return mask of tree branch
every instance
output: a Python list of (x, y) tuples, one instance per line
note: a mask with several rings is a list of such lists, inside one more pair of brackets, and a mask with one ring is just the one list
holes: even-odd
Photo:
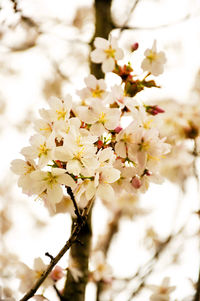
[(77, 204), (73, 193), (71, 187), (68, 186), (67, 188), (67, 192), (69, 195), (73, 203), (75, 209), (74, 211), (77, 217), (77, 219), (81, 221), (82, 217), (81, 215)]
[(85, 207), (81, 216), (82, 217), (81, 222), (77, 223), (69, 239), (64, 246), (57, 255), (56, 257), (52, 258), (50, 263), (47, 268), (46, 271), (44, 271), (42, 275), (37, 281), (35, 284), (30, 290), (20, 301), (26, 301), (33, 297), (36, 292), (41, 285), (47, 277), (52, 270), (53, 268), (63, 256), (76, 241), (81, 230), (86, 223), (88, 215), (90, 211), (93, 201), (93, 199), (91, 199), (88, 203), (86, 207)]

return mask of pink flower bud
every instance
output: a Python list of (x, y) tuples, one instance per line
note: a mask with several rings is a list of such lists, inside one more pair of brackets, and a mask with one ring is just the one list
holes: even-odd
[(136, 189), (139, 189), (140, 188), (142, 184), (140, 178), (138, 176), (134, 176), (136, 177), (133, 177), (131, 182), (132, 186)]
[(137, 43), (132, 44), (131, 47), (131, 51), (133, 52), (137, 50), (139, 46), (139, 43), (135, 42)]
[(115, 133), (119, 133), (123, 128), (119, 126), (114, 129)]
[(98, 140), (97, 145), (97, 146), (99, 149), (102, 148), (103, 144), (104, 143), (100, 140)]
[(154, 115), (156, 115), (160, 113), (164, 113), (165, 111), (163, 109), (156, 105), (152, 106), (146, 106), (146, 110), (149, 114)]
[(60, 266), (56, 266), (50, 274), (50, 278), (51, 276), (52, 280), (57, 281), (61, 279), (64, 275), (63, 270)]

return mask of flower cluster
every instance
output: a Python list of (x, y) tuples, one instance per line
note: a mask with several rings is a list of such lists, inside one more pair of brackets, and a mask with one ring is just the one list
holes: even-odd
[(171, 182), (179, 184), (184, 189), (184, 184), (186, 179), (194, 174), (194, 166), (195, 156), (199, 155), (200, 149), (200, 113), (199, 104), (194, 102), (192, 103), (178, 103), (172, 99), (167, 100), (163, 100), (161, 103), (163, 109), (164, 108), (166, 112), (161, 118), (157, 117), (157, 124), (159, 128), (161, 135), (166, 136), (166, 142), (171, 145), (171, 150), (170, 154), (168, 154), (160, 167), (161, 167), (160, 171), (163, 176), (168, 178)]
[(159, 161), (170, 151), (170, 147), (161, 136), (153, 121), (155, 115), (164, 112), (160, 107), (142, 104), (134, 96), (146, 87), (156, 87), (155, 81), (147, 79), (150, 72), (141, 80), (137, 79), (130, 64), (120, 66), (117, 60), (123, 58), (123, 51), (118, 47), (116, 39), (112, 38), (109, 42), (101, 38), (96, 38), (95, 43), (96, 48), (91, 54), (92, 60), (97, 63), (102, 63), (102, 68), (104, 72), (114, 71), (121, 79), (121, 84), (108, 89), (104, 79), (96, 79), (94, 75), (89, 75), (85, 80), (86, 87), (76, 93), (80, 96), (80, 104), (74, 104), (72, 97), (68, 95), (62, 99), (52, 98), (48, 101), (49, 109), (40, 109), (40, 119), (35, 121), (36, 134), (30, 138), (30, 146), (23, 148), (21, 152), (25, 160), (19, 159), (12, 161), (12, 170), (19, 175), (18, 185), (22, 188), (23, 192), (29, 195), (35, 195), (43, 200), (50, 212), (56, 212), (56, 208), (71, 191), (75, 197), (79, 207), (84, 207), (90, 199), (96, 196), (107, 202), (113, 202), (125, 192), (131, 194), (137, 198), (138, 193), (146, 191), (151, 181), (161, 183), (161, 178), (158, 172)]

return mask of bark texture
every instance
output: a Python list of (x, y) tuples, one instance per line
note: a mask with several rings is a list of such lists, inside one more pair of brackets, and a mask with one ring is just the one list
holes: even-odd
[[(70, 271), (68, 271), (64, 291), (64, 300), (69, 301), (84, 301), (85, 297), (85, 291), (86, 285), (88, 281), (88, 260), (90, 252), (91, 239), (92, 235), (91, 222), (91, 211), (86, 222), (86, 223), (79, 233), (79, 238), (78, 236), (79, 242), (78, 242), (71, 247), (70, 252), (70, 256), (77, 264), (78, 269), (81, 271), (82, 275), (77, 282), (74, 279)], [(74, 228), (76, 223), (76, 219), (73, 219), (72, 232)]]

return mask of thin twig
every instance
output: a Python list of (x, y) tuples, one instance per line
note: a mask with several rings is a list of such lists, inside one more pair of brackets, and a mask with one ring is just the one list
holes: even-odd
[(81, 215), (77, 204), (72, 190), (71, 187), (68, 186), (67, 188), (67, 192), (71, 198), (72, 201), (75, 209), (74, 211), (79, 221), (80, 220), (82, 219), (82, 216)]
[(17, 0), (10, 0), (13, 4), (13, 9), (15, 13), (21, 12), (22, 11), (18, 8), (18, 4)]
[(41, 285), (47, 277), (57, 263), (69, 249), (77, 240), (77, 238), (81, 230), (85, 224), (87, 220), (87, 217), (90, 211), (93, 201), (93, 199), (91, 199), (83, 210), (83, 212), (81, 216), (81, 220), (77, 223), (69, 239), (57, 255), (57, 256), (53, 258), (47, 268), (43, 273), (41, 276), (30, 290), (30, 291), (25, 294), (25, 296), (19, 301), (26, 301), (33, 297), (36, 292)]

